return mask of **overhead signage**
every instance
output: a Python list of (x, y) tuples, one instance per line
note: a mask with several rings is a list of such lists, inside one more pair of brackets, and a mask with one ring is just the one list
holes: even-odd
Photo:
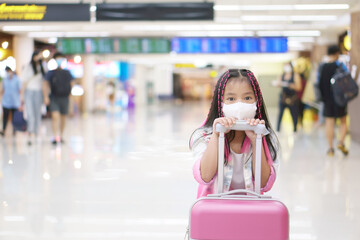
[(177, 53), (282, 53), (287, 52), (287, 37), (266, 37), (258, 38), (254, 37), (252, 38), (248, 38), (173, 38), (171, 42), (171, 50)]
[(96, 17), (97, 21), (144, 21), (148, 20), (157, 21), (165, 21), (180, 20), (184, 21), (189, 20), (214, 20), (214, 14), (213, 3), (203, 2), (171, 2), (169, 3), (129, 3), (107, 4), (97, 4)]
[(143, 54), (152, 53), (170, 53), (170, 40), (165, 38), (75, 38), (77, 39), (69, 38), (58, 39), (57, 49), (65, 54), (78, 54), (95, 53), (93, 54), (112, 53)]
[(24, 4), (16, 3), (17, 4), (9, 3), (0, 3), (0, 21), (90, 21), (90, 4), (34, 4), (22, 3)]
[(221, 38), (185, 38), (181, 37), (172, 39), (162, 38), (63, 38), (58, 40), (57, 49), (65, 54), (109, 54), (113, 53), (128, 54), (170, 53), (172, 51), (178, 53), (186, 53), (190, 54), (195, 53), (200, 53), (204, 54), (213, 53), (284, 53), (288, 51), (287, 42), (287, 37), (267, 37)]

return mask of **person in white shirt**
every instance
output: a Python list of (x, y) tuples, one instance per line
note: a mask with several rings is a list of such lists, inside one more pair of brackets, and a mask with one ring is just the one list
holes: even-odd
[(32, 140), (37, 136), (41, 122), (41, 111), (43, 100), (43, 83), (45, 74), (45, 70), (43, 65), (43, 61), (42, 52), (36, 50), (32, 55), (31, 60), (29, 64), (25, 66), (22, 77), (23, 83), (24, 99), (25, 109), (27, 117), (27, 122), (28, 124), (27, 129), (29, 137), (28, 141), (28, 145), (32, 145)]

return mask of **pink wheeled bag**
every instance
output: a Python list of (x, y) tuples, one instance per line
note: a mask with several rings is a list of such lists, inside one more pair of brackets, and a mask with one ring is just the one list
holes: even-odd
[(278, 200), (274, 199), (270, 196), (260, 194), (261, 172), (261, 153), (262, 135), (266, 135), (270, 133), (262, 123), (256, 126), (251, 126), (244, 121), (239, 121), (230, 129), (235, 130), (253, 130), (257, 135), (255, 157), (255, 191), (243, 190), (234, 190), (229, 192), (223, 193), (224, 145), (224, 140), (226, 128), (218, 123), (215, 130), (220, 133), (219, 139), (218, 158), (218, 175), (217, 194), (210, 194), (197, 200), (192, 206), (190, 212), (188, 232), (188, 239), (195, 240), (289, 240), (289, 215), (286, 206)]

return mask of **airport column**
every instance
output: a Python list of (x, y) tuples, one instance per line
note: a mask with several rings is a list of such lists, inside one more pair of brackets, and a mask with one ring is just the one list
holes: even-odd
[(154, 93), (155, 97), (171, 98), (173, 95), (173, 74), (172, 65), (170, 64), (160, 64), (162, 65), (156, 67), (154, 73), (154, 85), (155, 83), (154, 89)]
[(31, 56), (34, 50), (34, 42), (33, 38), (26, 37), (22, 36), (14, 36), (13, 41), (14, 45), (13, 50), (14, 48), (14, 57), (16, 60), (16, 71), (19, 76), (21, 76), (21, 73), (23, 69), (23, 67), (29, 63), (31, 59)]
[(135, 107), (137, 107), (145, 105), (147, 101), (146, 100), (146, 83), (148, 76), (148, 67), (145, 65), (143, 65), (137, 64), (135, 68), (135, 77), (134, 75), (135, 80), (134, 82), (135, 88)]
[(83, 107), (84, 113), (91, 113), (94, 109), (94, 83), (95, 83), (93, 70), (95, 66), (95, 56), (93, 55), (85, 55), (81, 57), (83, 57), (84, 71), (83, 77), (81, 81), (81, 85), (83, 86), (84, 90)]
[[(350, 66), (357, 65), (357, 73), (356, 71), (355, 79), (359, 85), (360, 79), (360, 27), (359, 29), (360, 21), (360, 5), (355, 12), (351, 12), (351, 39), (350, 62)], [(360, 96), (359, 96), (349, 103), (348, 110), (350, 118), (350, 132), (353, 140), (360, 143), (360, 130), (359, 126), (360, 120), (360, 113), (359, 109), (360, 101)]]

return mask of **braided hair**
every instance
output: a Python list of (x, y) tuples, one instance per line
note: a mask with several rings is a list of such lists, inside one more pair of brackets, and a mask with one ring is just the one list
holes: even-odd
[[(263, 100), (262, 94), (257, 80), (253, 73), (249, 70), (245, 69), (230, 69), (223, 73), (220, 77), (215, 87), (215, 88), (211, 105), (207, 118), (202, 127), (203, 128), (212, 128), (214, 120), (220, 117), (224, 117), (222, 106), (225, 88), (227, 83), (230, 79), (236, 79), (242, 81), (247, 81), (250, 85), (254, 93), (256, 99), (257, 107), (255, 118), (265, 121), (265, 125), (270, 134), (266, 135), (265, 139), (267, 143), (273, 160), (277, 159), (277, 151), (278, 141), (270, 124), (267, 113), (265, 104)], [(227, 164), (230, 153), (230, 142), (234, 139), (235, 135), (235, 131), (231, 131), (226, 134), (225, 143), (225, 163)], [(209, 135), (212, 133), (210, 131)]]

